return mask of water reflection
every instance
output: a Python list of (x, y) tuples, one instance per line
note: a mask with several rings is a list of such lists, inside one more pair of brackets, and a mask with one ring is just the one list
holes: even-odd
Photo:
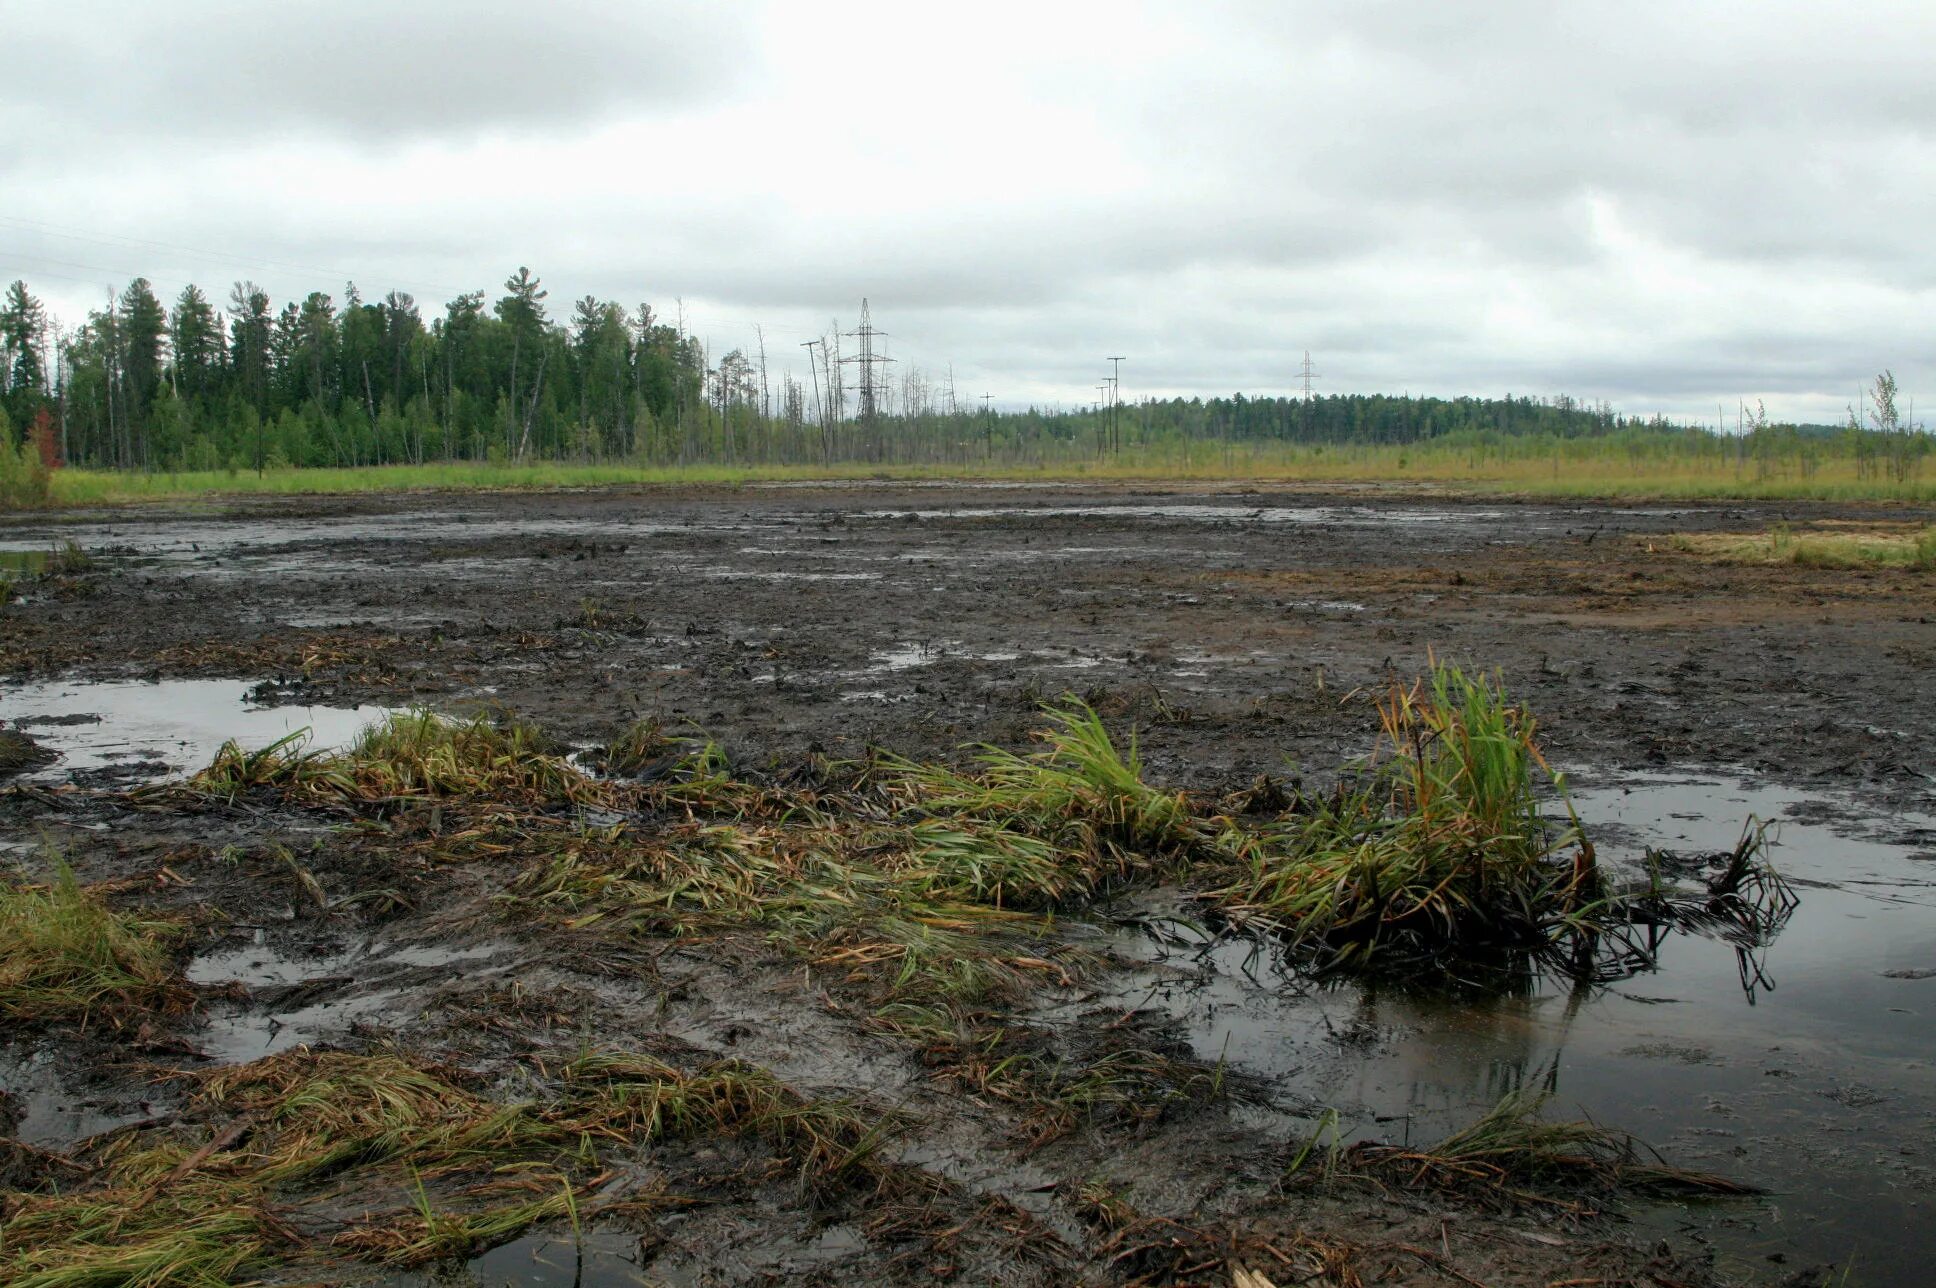
[[(1877, 1282), (1913, 1279), (1936, 1255), (1936, 1224), (1926, 1220), (1930, 1175), (1920, 1160), (1936, 1153), (1936, 1048), (1927, 1019), (1935, 1010), (1936, 890), (1910, 844), (1930, 823), (1913, 816), (1861, 819), (1830, 798), (1701, 775), (1668, 774), (1575, 794), (1575, 802), (1608, 867), (1643, 887), (1656, 872), (1658, 895), (1624, 924), (1569, 945), (1570, 960), (1527, 954), (1411, 985), (1310, 975), (1269, 940), (1221, 935), (1185, 903), (1152, 901), (1106, 942), (1142, 967), (1127, 973), (1099, 1004), (1164, 1011), (1202, 1058), (1273, 1079), (1288, 1105), (1339, 1110), (1345, 1138), (1423, 1144), (1467, 1124), (1510, 1091), (1548, 1091), (1558, 1116), (1585, 1116), (1664, 1148), (1675, 1163), (1722, 1172), (1778, 1191), (1769, 1202), (1661, 1211), (1660, 1221), (1704, 1229), (1731, 1257), (1839, 1261), (1853, 1253)], [(1744, 819), (1782, 820), (1771, 872), (1737, 871)]]
[(259, 704), (250, 700), (258, 687), (248, 681), (195, 679), (152, 682), (51, 681), (10, 686), (0, 694), (0, 723), (10, 723), (61, 757), (41, 773), (56, 776), (87, 770), (118, 768), (133, 776), (151, 778), (204, 767), (223, 743), (232, 737), (249, 747), (265, 746), (300, 730), (308, 730), (311, 748), (326, 751), (349, 745), (363, 728), (387, 715), (386, 708)]

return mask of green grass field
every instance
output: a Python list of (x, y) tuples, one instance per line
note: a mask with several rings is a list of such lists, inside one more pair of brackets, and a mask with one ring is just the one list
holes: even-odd
[(220, 496), (345, 494), (421, 490), (542, 490), (620, 486), (736, 485), (763, 482), (972, 479), (1019, 481), (1165, 481), (1294, 484), (1382, 484), (1435, 487), (1475, 493), (1623, 499), (1738, 499), (1936, 502), (1936, 481), (1917, 477), (1901, 483), (1860, 471), (1853, 456), (1825, 455), (1806, 468), (1791, 460), (1767, 464), (1714, 453), (1640, 456), (1581, 439), (1554, 455), (1495, 455), (1423, 445), (1339, 447), (1203, 443), (1144, 449), (1105, 459), (940, 464), (728, 465), (655, 466), (625, 463), (496, 465), (477, 463), (378, 466), (361, 468), (155, 473), (61, 470), (52, 479), (49, 505), (67, 507)]

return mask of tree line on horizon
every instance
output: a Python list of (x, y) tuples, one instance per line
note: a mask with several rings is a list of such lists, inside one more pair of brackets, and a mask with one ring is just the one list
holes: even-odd
[[(1559, 397), (1324, 396), (1173, 398), (1064, 410), (998, 410), (958, 404), (950, 387), (912, 366), (862, 397), (839, 331), (809, 345), (813, 382), (769, 371), (762, 334), (755, 353), (736, 348), (713, 360), (703, 342), (650, 307), (581, 297), (562, 319), (551, 315), (541, 281), (521, 266), (491, 301), (482, 290), (459, 295), (429, 319), (411, 295), (397, 290), (371, 301), (350, 284), (339, 301), (320, 290), (277, 306), (259, 285), (237, 281), (220, 307), (194, 284), (166, 303), (139, 277), (71, 332), (59, 330), (22, 280), (0, 294), (0, 448), (12, 447), (37, 427), (47, 462), (102, 469), (164, 471), (372, 465), (445, 461), (630, 460), (653, 464), (1048, 463), (1193, 442), (1393, 445), (1433, 440), (1475, 445), (1615, 437), (1652, 448), (1721, 443), (1712, 429), (1618, 415), (1610, 405)], [(1878, 461), (1906, 430), (1893, 405), (1894, 379), (1884, 372), (1875, 410), (1841, 428), (1771, 425), (1764, 412), (1744, 413), (1743, 433), (1804, 452), (1807, 439), (1837, 432), (1871, 443)]]

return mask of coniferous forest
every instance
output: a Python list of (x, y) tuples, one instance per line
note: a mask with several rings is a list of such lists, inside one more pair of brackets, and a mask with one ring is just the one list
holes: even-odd
[[(809, 346), (811, 381), (769, 367), (763, 345), (716, 354), (653, 306), (584, 297), (558, 310), (539, 278), (521, 266), (494, 299), (472, 291), (428, 311), (406, 292), (368, 299), (355, 286), (278, 303), (253, 282), (238, 281), (221, 300), (191, 284), (166, 302), (140, 277), (74, 329), (59, 328), (22, 280), (0, 296), (0, 411), (10, 443), (37, 437), (48, 464), (131, 471), (247, 470), (443, 462), (632, 461), (650, 465), (1040, 464), (1196, 443), (1390, 445), (1427, 441), (1476, 446), (1592, 438), (1622, 439), (1633, 452), (1718, 448), (1713, 431), (1617, 415), (1612, 407), (1559, 396), (1456, 397), (1359, 395), (1150, 399), (1069, 410), (994, 410), (909, 364), (866, 366), (837, 327)], [(1911, 453), (1886, 446), (1909, 432), (1892, 404), (1848, 424), (1842, 437), (1880, 461), (1926, 454), (1920, 433)], [(1761, 446), (1806, 461), (1822, 428), (1779, 426), (1745, 410), (1741, 428)]]

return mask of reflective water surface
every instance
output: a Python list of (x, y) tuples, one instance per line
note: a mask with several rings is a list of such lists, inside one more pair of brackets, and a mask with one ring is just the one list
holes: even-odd
[(1151, 907), (1149, 922), (1108, 935), (1110, 945), (1147, 965), (1110, 985), (1100, 1005), (1162, 1008), (1182, 1025), (1199, 1056), (1276, 1078), (1294, 1107), (1339, 1109), (1348, 1136), (1426, 1144), (1465, 1124), (1516, 1087), (1550, 1089), (1550, 1115), (1590, 1118), (1661, 1148), (1671, 1161), (1753, 1181), (1774, 1191), (1767, 1200), (1653, 1210), (1644, 1220), (1696, 1229), (1736, 1260), (1842, 1261), (1854, 1255), (1860, 1282), (1911, 1282), (1936, 1259), (1936, 1225), (1929, 1221), (1936, 1148), (1936, 819), (1916, 815), (1856, 820), (1825, 797), (1704, 774), (1627, 776), (1619, 786), (1576, 791), (1575, 803), (1606, 859), (1637, 869), (1643, 849), (1732, 850), (1748, 817), (1779, 821), (1773, 859), (1800, 899), (1775, 941), (1758, 954), (1694, 931), (1671, 931), (1658, 949), (1658, 969), (1592, 988), (1549, 977), (1502, 997), (1321, 983), (1302, 977), (1264, 943), (1213, 938)]

